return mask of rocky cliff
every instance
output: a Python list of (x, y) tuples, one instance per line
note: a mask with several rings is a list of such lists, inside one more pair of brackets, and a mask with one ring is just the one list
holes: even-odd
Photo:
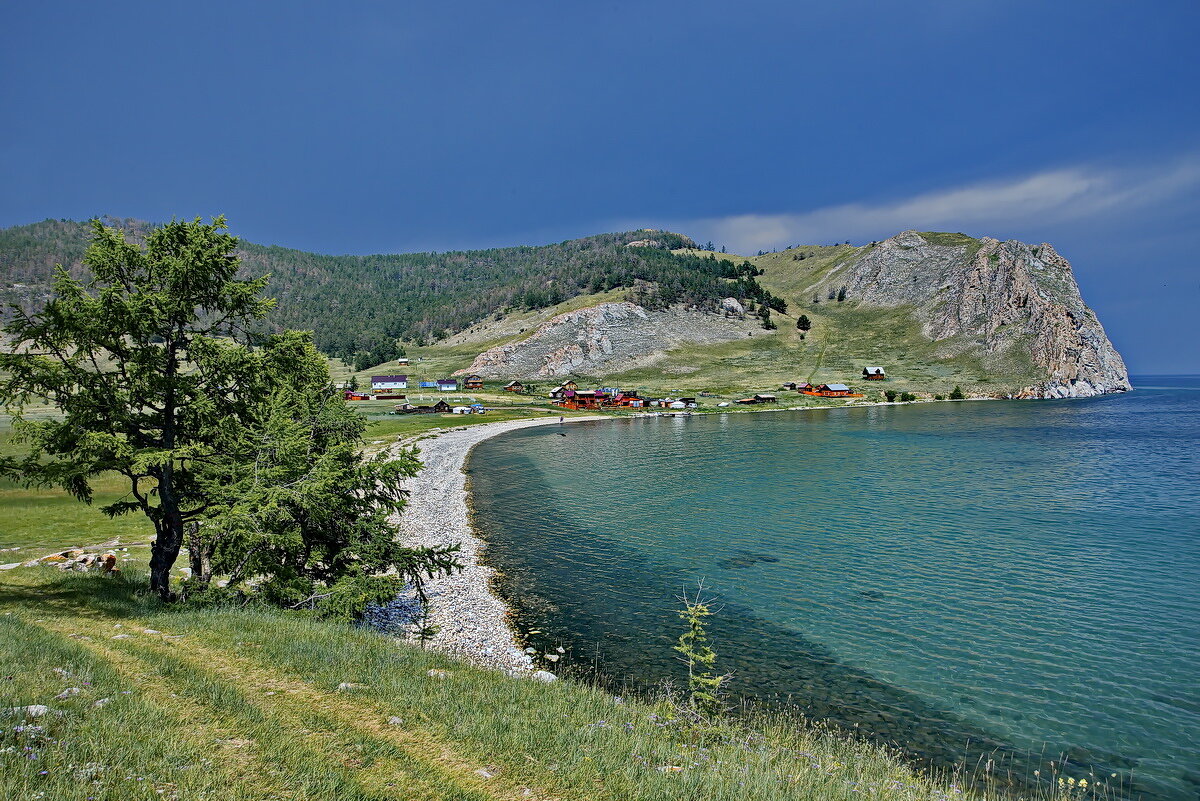
[(460, 370), (457, 374), (475, 373), (487, 378), (518, 377), (526, 378), (564, 376), (575, 374), (603, 376), (654, 364), (669, 350), (680, 346), (712, 344), (747, 338), (762, 327), (757, 323), (744, 320), (744, 311), (736, 299), (725, 300), (725, 313), (721, 314), (674, 308), (660, 311), (651, 311), (630, 302), (612, 302), (561, 314), (541, 324), (527, 337), (519, 341), (492, 348), (478, 355), (468, 369)]
[(1015, 353), (1028, 358), (1035, 379), (1016, 394), (1032, 398), (1083, 397), (1129, 390), (1128, 371), (1093, 311), (1083, 301), (1069, 263), (1048, 244), (1033, 246), (1016, 241), (925, 234), (910, 230), (858, 251), (829, 270), (813, 287), (815, 292), (844, 287), (847, 298), (871, 306), (911, 308), (926, 337), (942, 345), (947, 358), (971, 350), (984, 358)]

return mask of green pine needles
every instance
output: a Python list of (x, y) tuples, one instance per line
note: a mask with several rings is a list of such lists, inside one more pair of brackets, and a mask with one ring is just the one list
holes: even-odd
[(679, 617), (687, 623), (687, 629), (679, 638), (674, 650), (682, 655), (681, 659), (688, 668), (688, 702), (692, 711), (704, 717), (710, 717), (724, 711), (722, 688), (729, 678), (729, 674), (717, 675), (713, 670), (717, 655), (710, 646), (707, 630), (707, 619), (714, 614), (711, 607), (712, 599), (704, 596), (704, 587), (701, 581), (690, 598), (686, 591), (680, 598), (684, 608), (679, 610)]
[(39, 313), (16, 309), (4, 333), (11, 345), (0, 356), (0, 405), (13, 417), (15, 433), (28, 447), (24, 455), (0, 457), (0, 475), (31, 485), (59, 487), (90, 504), (96, 480), (119, 475), (127, 494), (102, 508), (107, 515), (144, 514), (156, 528), (150, 562), (150, 589), (165, 601), (177, 598), (170, 573), (182, 550), (188, 554), (190, 576), (181, 589), (191, 596), (251, 595), (273, 605), (308, 608), (330, 617), (353, 618), (366, 604), (391, 599), (408, 583), (421, 595), (424, 579), (457, 568), (455, 548), (404, 548), (387, 518), (405, 505), (401, 481), (419, 469), (415, 451), (368, 458), (360, 452), (365, 422), (346, 406), (308, 332), (287, 331), (264, 338), (256, 333), (275, 305), (261, 295), (268, 278), (239, 279), (238, 243), (219, 216), (210, 223), (177, 220), (146, 233), (144, 243), (127, 241), (124, 233), (95, 221), (85, 261), (92, 278), (81, 282), (59, 267), (54, 280), (54, 295)]

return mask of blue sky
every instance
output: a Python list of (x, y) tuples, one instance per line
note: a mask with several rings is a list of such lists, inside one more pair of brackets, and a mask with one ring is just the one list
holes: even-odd
[(254, 241), (332, 253), (431, 250), (546, 242), (626, 227), (667, 227), (744, 252), (798, 243), (865, 242), (914, 227), (1051, 243), (1074, 264), (1081, 287), (1135, 372), (1200, 372), (1196, 310), (1200, 305), (1200, 55), (1200, 3), (1159, 0), (1155, 3), (1010, 1), (808, 2), (557, 2), (204, 3), (10, 3), (0, 18), (0, 225), (107, 214), (155, 220), (225, 213), (236, 233)]

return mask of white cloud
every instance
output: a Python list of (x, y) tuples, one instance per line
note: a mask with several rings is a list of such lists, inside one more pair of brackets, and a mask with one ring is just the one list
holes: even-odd
[(898, 200), (840, 205), (796, 213), (746, 214), (675, 222), (653, 226), (688, 233), (698, 240), (708, 240), (727, 245), (732, 253), (745, 253), (797, 244), (823, 244), (831, 241), (881, 239), (907, 229), (960, 231), (1003, 236), (1010, 229), (1035, 227), (1126, 212), (1173, 197), (1200, 184), (1200, 158), (1192, 156), (1164, 165), (1147, 168), (1110, 169), (1080, 166), (1046, 171), (1012, 179), (941, 189)]

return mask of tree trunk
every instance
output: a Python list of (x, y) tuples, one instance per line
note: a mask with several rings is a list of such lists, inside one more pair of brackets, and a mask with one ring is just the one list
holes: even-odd
[(152, 547), (150, 563), (150, 589), (165, 601), (173, 601), (177, 598), (170, 590), (170, 571), (178, 557), (184, 538), (184, 525), (174, 493), (172, 468), (168, 465), (157, 475), (159, 502), (158, 514), (155, 520), (156, 538)]
[(200, 524), (197, 520), (186, 524), (186, 538), (189, 555), (189, 562), (192, 573), (191, 577), (196, 586), (202, 590), (208, 587), (211, 582), (212, 574), (212, 548), (206, 544), (200, 534)]
[(182, 544), (183, 536), (182, 526), (176, 515), (173, 520), (165, 517), (155, 521), (156, 539), (152, 546), (150, 562), (150, 589), (163, 600), (169, 602), (175, 600), (175, 596), (170, 590), (170, 571), (178, 556)]

